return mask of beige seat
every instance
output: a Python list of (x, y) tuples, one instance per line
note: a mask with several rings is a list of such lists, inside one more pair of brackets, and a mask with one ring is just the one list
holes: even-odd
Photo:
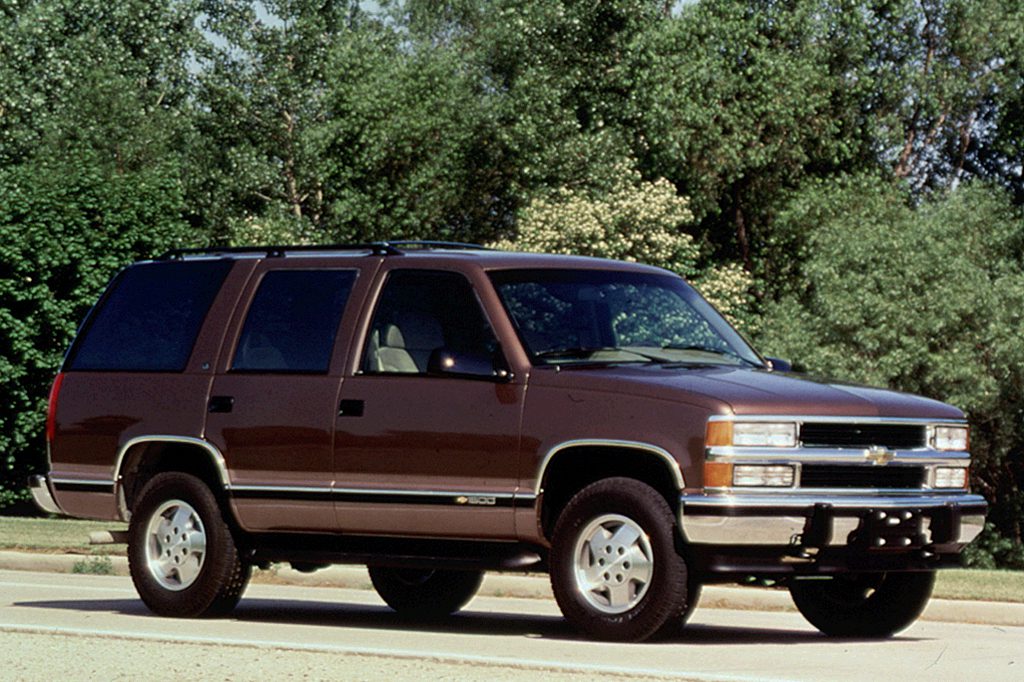
[(288, 369), (288, 365), (284, 356), (277, 348), (273, 346), (265, 334), (252, 334), (247, 336), (243, 342), (239, 355), (240, 361), (235, 361), (236, 368), (255, 370), (279, 370)]
[(426, 373), (429, 360), (433, 351), (444, 346), (444, 338), (440, 326), (435, 318), (418, 312), (408, 312), (401, 315), (393, 322), (386, 325), (376, 338), (377, 343), (373, 353), (373, 370), (381, 372), (414, 373)]

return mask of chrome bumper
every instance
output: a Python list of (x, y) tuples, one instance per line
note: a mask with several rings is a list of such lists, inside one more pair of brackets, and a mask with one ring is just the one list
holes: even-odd
[(35, 503), (42, 511), (53, 514), (64, 515), (63, 511), (55, 501), (49, 482), (46, 476), (34, 475), (29, 478), (28, 482), (28, 486)]
[(686, 539), (693, 543), (715, 545), (798, 545), (818, 547), (848, 545), (858, 529), (879, 528), (883, 530), (871, 533), (873, 546), (882, 547), (888, 537), (905, 545), (912, 543), (904, 538), (921, 537), (924, 545), (966, 544), (973, 540), (983, 529), (987, 504), (982, 496), (968, 494), (893, 494), (821, 496), (753, 494), (689, 495), (680, 496), (680, 526)]

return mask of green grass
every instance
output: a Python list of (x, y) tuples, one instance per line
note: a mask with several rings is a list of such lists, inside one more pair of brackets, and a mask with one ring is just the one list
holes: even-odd
[(1012, 571), (965, 569), (962, 570), (939, 570), (933, 597), (947, 599), (1012, 602), (1024, 603), (1024, 571)]
[(121, 555), (125, 554), (125, 545), (90, 545), (88, 538), (90, 532), (109, 530), (127, 530), (127, 525), (121, 522), (105, 521), (91, 521), (64, 519), (48, 519), (13, 517), (0, 517), (0, 550), (31, 551), (51, 553), (108, 554)]
[[(88, 545), (88, 536), (91, 531), (112, 530), (126, 530), (126, 524), (115, 522), (9, 517), (0, 517), (0, 550), (5, 550), (106, 555), (125, 555), (125, 545)], [(964, 600), (997, 601), (1024, 603), (1024, 572), (968, 569), (939, 571), (934, 596), (938, 598)], [(79, 562), (78, 572), (95, 573), (105, 571), (101, 560), (84, 561)]]
[(115, 573), (112, 560), (109, 556), (93, 556), (86, 559), (79, 560), (74, 563), (72, 567), (72, 573), (77, 574), (112, 575)]

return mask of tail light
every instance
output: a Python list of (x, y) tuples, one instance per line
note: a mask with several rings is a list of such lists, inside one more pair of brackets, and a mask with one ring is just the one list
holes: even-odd
[(46, 439), (48, 444), (52, 443), (54, 439), (56, 431), (56, 412), (59, 395), (61, 387), (64, 377), (64, 373), (58, 373), (56, 376), (50, 391), (49, 396), (46, 426)]

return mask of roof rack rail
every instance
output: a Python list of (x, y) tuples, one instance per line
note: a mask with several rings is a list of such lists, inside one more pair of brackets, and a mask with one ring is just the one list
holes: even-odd
[(224, 255), (258, 253), (263, 253), (269, 258), (285, 257), (289, 252), (359, 251), (370, 251), (373, 256), (403, 255), (403, 249), (447, 249), (492, 250), (479, 244), (442, 241), (416, 240), (404, 240), (338, 244), (314, 245), (241, 246), (231, 247), (207, 247), (172, 249), (159, 256), (157, 260), (179, 260), (190, 255)]
[(439, 249), (466, 250), (480, 250), (487, 251), (494, 250), (489, 247), (478, 244), (472, 243), (449, 241), (425, 240), (413, 240), (391, 241), (390, 240), (382, 243), (399, 249), (408, 248)]

